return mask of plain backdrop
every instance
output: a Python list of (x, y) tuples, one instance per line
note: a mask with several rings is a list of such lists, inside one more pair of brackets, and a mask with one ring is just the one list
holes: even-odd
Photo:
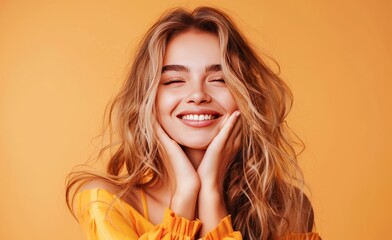
[(74, 165), (84, 162), (95, 150), (91, 140), (99, 131), (105, 106), (121, 84), (127, 71), (134, 48), (149, 26), (168, 8), (177, 6), (194, 7), (200, 5), (220, 6), (233, 17), (243, 31), (259, 50), (274, 58), (281, 65), (281, 76), (287, 81), (295, 96), (294, 105), (288, 123), (306, 144), (306, 150), (299, 158), (311, 191), (318, 231), (324, 239), (384, 239), (390, 236), (392, 208), (392, 92), (392, 1), (384, 0), (276, 1), (161, 1), (157, 0), (135, 1), (130, 0), (98, 1), (22, 1), (0, 0), (0, 239), (84, 239), (81, 229), (68, 211), (64, 199), (64, 179)]

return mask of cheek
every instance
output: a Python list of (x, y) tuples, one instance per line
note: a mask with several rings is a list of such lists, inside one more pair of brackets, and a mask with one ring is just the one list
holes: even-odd
[(229, 91), (222, 93), (218, 98), (220, 102), (222, 107), (227, 111), (225, 112), (232, 113), (238, 109), (238, 106), (236, 101)]
[(157, 115), (159, 122), (165, 121), (163, 120), (168, 117), (169, 117), (172, 112), (175, 108), (178, 102), (178, 97), (177, 99), (176, 95), (163, 92), (158, 92), (156, 100), (157, 111)]

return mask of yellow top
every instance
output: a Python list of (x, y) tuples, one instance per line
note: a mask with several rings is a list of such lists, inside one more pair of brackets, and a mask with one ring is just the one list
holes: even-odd
[[(202, 224), (198, 219), (194, 220), (188, 220), (177, 215), (168, 208), (164, 211), (164, 219), (162, 223), (158, 225), (154, 225), (148, 221), (148, 212), (144, 190), (141, 192), (143, 207), (143, 215), (127, 203), (121, 199), (103, 189), (84, 190), (76, 195), (76, 212), (78, 220), (90, 240), (133, 240), (137, 239), (144, 240), (156, 240), (160, 239), (169, 240), (191, 240), (195, 238)], [(202, 239), (209, 240), (216, 240), (220, 239), (227, 240), (241, 240), (242, 236), (240, 232), (232, 230), (231, 217), (227, 216), (220, 222), (216, 228), (206, 234)], [(281, 240), (317, 240), (322, 239), (315, 233), (308, 233), (306, 234), (290, 234)]]

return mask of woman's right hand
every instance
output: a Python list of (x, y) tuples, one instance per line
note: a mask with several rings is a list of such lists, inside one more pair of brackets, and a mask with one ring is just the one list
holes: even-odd
[(156, 129), (157, 136), (165, 151), (164, 162), (165, 160), (169, 172), (170, 178), (172, 181), (172, 197), (170, 207), (172, 211), (179, 215), (188, 219), (194, 219), (196, 205), (198, 194), (200, 187), (200, 181), (199, 176), (188, 158), (178, 143), (169, 137), (166, 132), (162, 129), (161, 125), (157, 124)]

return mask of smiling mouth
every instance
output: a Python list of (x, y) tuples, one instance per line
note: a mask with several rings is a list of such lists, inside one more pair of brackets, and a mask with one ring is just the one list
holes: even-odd
[(216, 114), (186, 114), (184, 115), (180, 115), (179, 118), (183, 119), (181, 120), (198, 121), (205, 121), (212, 120), (220, 117)]

